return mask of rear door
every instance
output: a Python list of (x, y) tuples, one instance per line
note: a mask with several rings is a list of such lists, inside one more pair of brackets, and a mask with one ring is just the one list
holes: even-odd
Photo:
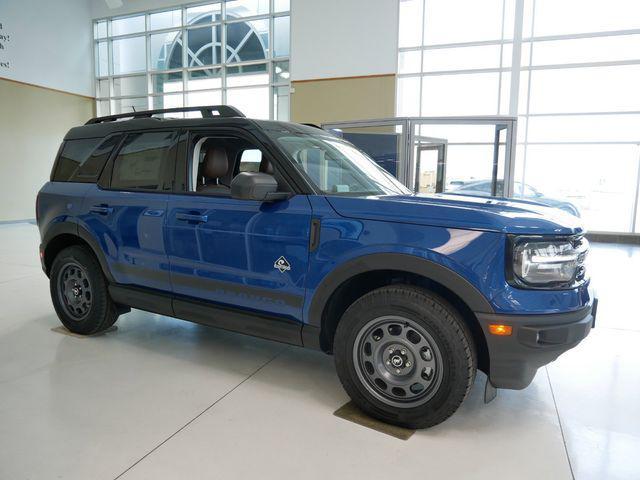
[[(212, 131), (191, 133), (184, 163), (186, 181), (182, 192), (175, 193), (170, 197), (167, 220), (167, 243), (173, 289), (177, 295), (242, 309), (300, 320), (305, 292), (304, 287), (308, 264), (311, 206), (306, 195), (296, 195), (285, 201), (270, 203), (232, 198), (229, 191), (222, 189), (208, 193), (197, 191), (198, 163), (203, 157), (202, 149), (224, 148), (228, 155), (229, 171), (219, 182), (227, 186), (240, 171), (258, 171), (264, 157), (267, 161), (271, 158), (257, 143), (239, 134), (234, 135)], [(282, 189), (288, 189), (279, 175), (277, 165), (274, 174)]]
[(112, 274), (118, 284), (145, 287), (167, 292), (171, 292), (164, 228), (168, 197), (174, 179), (177, 131), (162, 131), (128, 133), (103, 171), (98, 185), (94, 185), (86, 195), (83, 206), (84, 213), (81, 218), (85, 226), (100, 244)]

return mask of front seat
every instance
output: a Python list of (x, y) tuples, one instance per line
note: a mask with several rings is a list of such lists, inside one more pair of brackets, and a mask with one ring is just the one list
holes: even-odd
[(263, 156), (260, 163), (259, 168), (259, 172), (268, 174), (273, 175), (274, 171), (272, 165), (267, 158)]
[(203, 183), (197, 187), (197, 192), (210, 193), (226, 193), (230, 191), (229, 187), (221, 183), (223, 178), (227, 175), (229, 168), (229, 164), (226, 149), (219, 147), (213, 147), (208, 149), (204, 157), (202, 169)]

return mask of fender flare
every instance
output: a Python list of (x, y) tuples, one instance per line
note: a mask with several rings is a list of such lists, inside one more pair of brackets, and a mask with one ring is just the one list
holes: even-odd
[[(68, 221), (63, 221), (50, 225), (47, 229), (42, 241), (42, 247), (45, 252), (50, 243), (59, 236), (65, 234), (69, 234), (78, 237), (88, 245), (96, 257), (100, 265), (105, 276), (110, 283), (115, 282), (110, 270), (104, 253), (98, 242), (95, 238), (88, 230), (74, 222)], [(50, 273), (47, 271), (47, 275)]]
[(462, 276), (447, 267), (427, 259), (407, 254), (393, 253), (381, 253), (361, 256), (351, 260), (333, 270), (324, 278), (316, 289), (309, 307), (308, 322), (303, 328), (303, 338), (305, 345), (314, 348), (319, 348), (322, 325), (322, 315), (325, 307), (334, 291), (347, 280), (359, 274), (377, 270), (391, 270), (402, 271), (422, 276), (440, 284), (454, 293), (474, 312), (483, 313), (494, 313), (494, 309), (486, 298), (478, 289)]

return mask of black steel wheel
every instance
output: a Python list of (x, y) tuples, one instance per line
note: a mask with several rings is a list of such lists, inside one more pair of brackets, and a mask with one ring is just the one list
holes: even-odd
[(377, 289), (356, 300), (344, 313), (338, 325), (334, 338), (334, 353), (337, 372), (343, 386), (354, 402), (366, 413), (386, 422), (410, 428), (426, 428), (442, 422), (455, 412), (469, 393), (476, 371), (476, 353), (471, 333), (457, 310), (437, 294), (414, 286), (394, 285)]
[(86, 247), (74, 245), (59, 252), (53, 261), (50, 273), (50, 288), (53, 305), (60, 320), (68, 330), (78, 334), (89, 335), (101, 332), (112, 326), (118, 318), (118, 309), (110, 297), (106, 280), (99, 264), (93, 253)]
[(69, 261), (60, 270), (58, 274), (58, 292), (60, 303), (68, 316), (78, 321), (80, 321), (87, 317), (90, 311), (92, 302), (92, 296), (91, 285), (88, 274), (84, 268), (77, 261)]

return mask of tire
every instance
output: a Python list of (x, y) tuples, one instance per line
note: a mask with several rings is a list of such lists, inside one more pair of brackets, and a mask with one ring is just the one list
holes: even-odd
[(337, 373), (345, 390), (358, 407), (371, 416), (385, 422), (412, 429), (428, 428), (444, 421), (456, 411), (467, 396), (474, 381), (477, 367), (477, 358), (472, 336), (460, 315), (446, 300), (431, 292), (410, 285), (395, 285), (376, 289), (358, 299), (344, 313), (338, 325), (334, 340), (334, 354)]
[(50, 291), (54, 307), (59, 318), (64, 326), (72, 332), (83, 335), (92, 335), (103, 331), (111, 327), (116, 321), (118, 317), (118, 311), (108, 292), (107, 283), (98, 261), (90, 250), (82, 246), (71, 246), (61, 251), (54, 259), (50, 274)]

